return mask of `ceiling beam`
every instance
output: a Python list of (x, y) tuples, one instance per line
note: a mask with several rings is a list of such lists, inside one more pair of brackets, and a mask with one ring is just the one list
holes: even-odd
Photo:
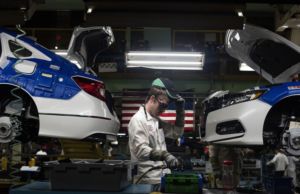
[(237, 10), (245, 10), (245, 4), (241, 3), (236, 4), (234, 3), (227, 4), (209, 3), (205, 3), (189, 1), (180, 1), (182, 2), (175, 1), (169, 2), (171, 1), (143, 1), (129, 0), (119, 1), (115, 0), (109, 1), (96, 1), (86, 1), (86, 8), (92, 8), (96, 11), (148, 11), (146, 12), (153, 11), (161, 11), (182, 13), (183, 12), (204, 12), (202, 13), (215, 12), (222, 13), (227, 12), (231, 12)]
[(4, 10), (0, 10), (0, 25), (3, 26), (10, 26), (18, 24), (24, 24), (24, 14), (19, 10), (10, 10), (6, 11)]
[(222, 30), (230, 28), (242, 28), (244, 20), (240, 17), (234, 14), (213, 14), (191, 13), (173, 13), (137, 12), (118, 12), (95, 12), (86, 16), (86, 23), (89, 25), (107, 25), (115, 27), (125, 26), (128, 27), (165, 27), (194, 28), (203, 29), (218, 30)]

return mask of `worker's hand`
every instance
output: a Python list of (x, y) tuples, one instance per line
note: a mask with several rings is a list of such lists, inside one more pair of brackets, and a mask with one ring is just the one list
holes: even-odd
[(166, 164), (167, 162), (167, 167), (171, 169), (177, 169), (182, 167), (182, 164), (180, 160), (179, 160), (171, 154), (169, 152), (168, 155), (165, 159)]
[(185, 101), (186, 100), (179, 95), (175, 96), (177, 97), (175, 101), (176, 107), (179, 108), (183, 108), (184, 110)]
[(174, 169), (178, 168), (182, 166), (182, 163), (175, 157), (171, 154), (165, 150), (152, 150), (150, 153), (150, 160), (157, 161), (165, 161), (166, 163), (168, 168), (173, 169)]

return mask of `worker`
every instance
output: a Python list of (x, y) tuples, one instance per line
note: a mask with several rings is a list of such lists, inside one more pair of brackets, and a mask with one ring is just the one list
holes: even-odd
[(284, 150), (282, 149), (276, 149), (276, 154), (272, 159), (271, 161), (267, 162), (267, 165), (274, 164), (275, 166), (275, 176), (278, 177), (283, 177), (289, 163), (287, 156), (284, 154)]
[[(180, 165), (180, 161), (170, 153), (166, 149), (165, 137), (176, 139), (183, 134), (184, 122), (184, 106), (185, 102), (183, 98), (178, 95), (174, 89), (173, 83), (168, 78), (159, 78), (154, 80), (146, 98), (145, 104), (141, 106), (136, 114), (131, 119), (128, 126), (129, 140), (129, 145), (131, 156), (131, 161), (136, 162), (138, 166), (137, 171), (137, 177), (140, 183), (156, 185), (160, 183), (161, 177), (166, 173), (170, 173), (170, 168), (175, 168)], [(175, 124), (173, 124), (163, 121), (158, 116), (168, 108), (169, 99), (175, 100), (176, 108), (176, 119)], [(168, 168), (163, 169), (163, 166), (167, 166)]]
[(296, 164), (294, 163), (299, 162), (299, 159), (297, 157), (293, 156), (292, 157), (291, 155), (287, 157), (288, 159), (289, 164), (287, 168), (287, 176), (291, 177), (293, 182), (294, 187), (295, 187), (299, 186), (297, 184), (296, 169)]

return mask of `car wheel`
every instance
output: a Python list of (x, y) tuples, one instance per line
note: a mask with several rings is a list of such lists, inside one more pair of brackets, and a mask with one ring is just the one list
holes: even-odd
[(278, 103), (272, 107), (267, 116), (265, 121), (263, 133), (263, 137), (264, 145), (273, 148), (282, 148), (286, 150), (286, 152), (292, 155), (300, 156), (300, 112), (299, 108), (300, 102), (300, 96), (294, 96), (283, 100)]
[(0, 91), (3, 95), (0, 96), (0, 143), (8, 143), (16, 139), (22, 142), (27, 142), (33, 140), (35, 140), (38, 135), (39, 121), (37, 109), (33, 101), (29, 95), (20, 88), (15, 87), (11, 86), (1, 86)]

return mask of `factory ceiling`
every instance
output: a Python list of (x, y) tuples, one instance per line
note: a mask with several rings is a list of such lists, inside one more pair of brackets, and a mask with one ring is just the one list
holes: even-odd
[[(10, 1), (0, 1), (0, 26), (12, 26), (20, 24), (26, 27), (41, 28), (71, 28), (78, 25), (109, 25), (115, 27), (164, 27), (181, 28), (214, 29), (241, 28), (244, 22), (256, 22), (260, 25), (269, 25), (270, 21), (274, 21), (276, 14), (286, 14), (297, 1), (289, 0), (222, 0), (163, 0), (146, 0), (142, 1), (138, 0), (44, 0), (10, 0)], [(238, 17), (237, 12), (243, 12), (244, 17)], [(271, 28), (274, 26), (266, 26)]]

